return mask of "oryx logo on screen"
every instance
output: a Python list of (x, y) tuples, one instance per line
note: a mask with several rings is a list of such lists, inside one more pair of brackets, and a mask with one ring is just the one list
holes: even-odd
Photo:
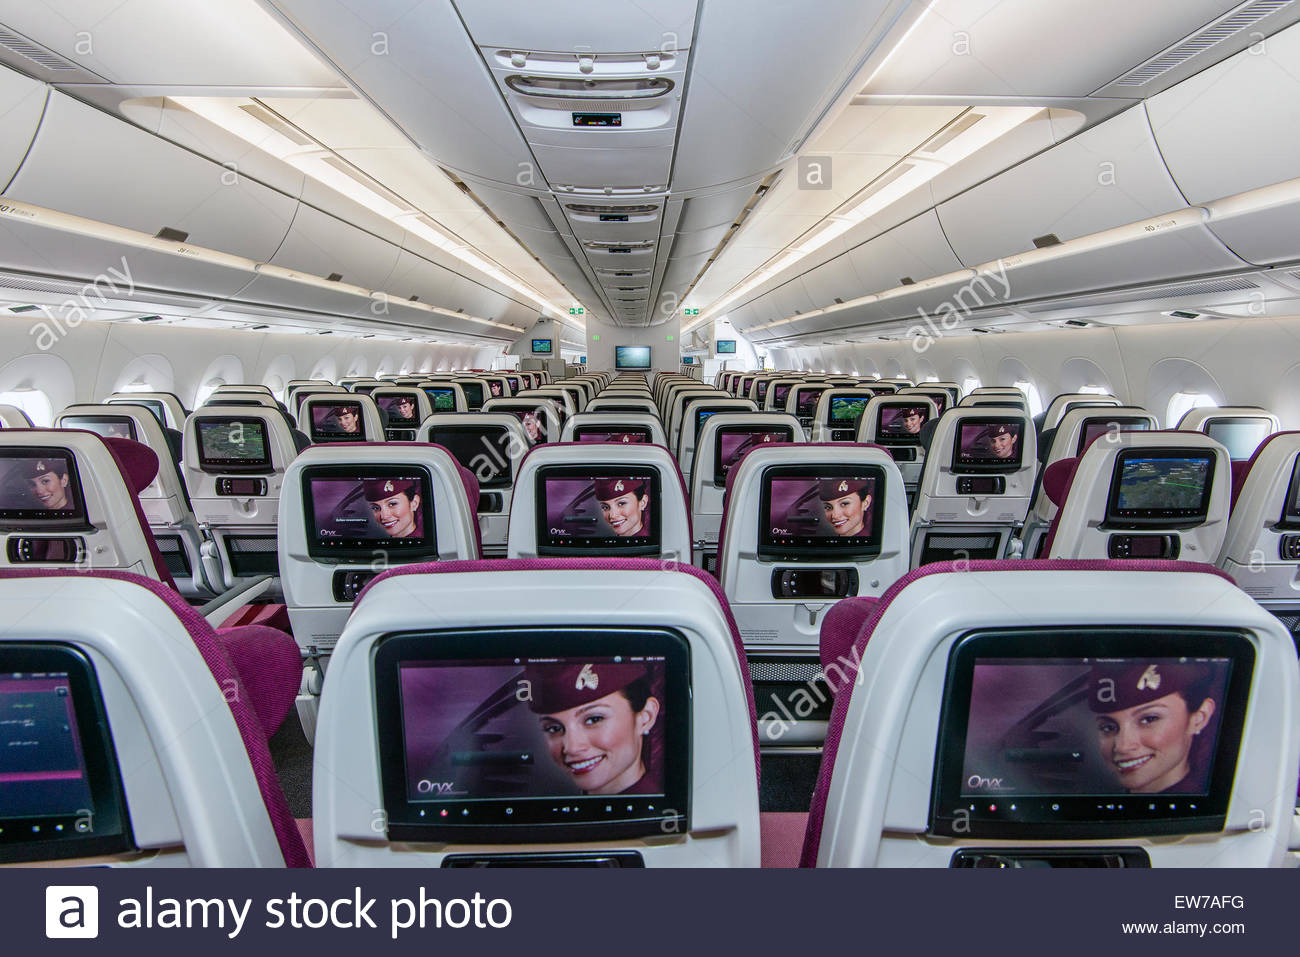
[(47, 886), (45, 912), (47, 938), (97, 938), (99, 925), (98, 912), (98, 888), (94, 886)]

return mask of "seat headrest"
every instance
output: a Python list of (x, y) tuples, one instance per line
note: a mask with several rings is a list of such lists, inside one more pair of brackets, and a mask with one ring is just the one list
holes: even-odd
[(118, 461), (128, 485), (135, 495), (139, 495), (152, 484), (158, 474), (159, 460), (154, 450), (142, 443), (123, 438), (110, 437), (103, 440), (112, 452)]
[(1051, 464), (1043, 471), (1042, 486), (1050, 501), (1059, 508), (1062, 506), (1067, 496), (1079, 463), (1079, 457), (1061, 459)]

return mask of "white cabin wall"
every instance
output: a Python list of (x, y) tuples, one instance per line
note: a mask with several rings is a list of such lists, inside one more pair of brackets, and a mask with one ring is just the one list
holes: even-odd
[(1075, 391), (1087, 384), (1108, 386), (1121, 400), (1146, 407), (1164, 423), (1170, 397), (1177, 392), (1207, 393), (1217, 404), (1260, 405), (1278, 415), (1284, 428), (1300, 430), (1300, 317), (1274, 319), (1255, 318), (1118, 327), (944, 337), (920, 353), (907, 341), (772, 350), (777, 368), (837, 369), (847, 373), (893, 375), (900, 366), (903, 374), (920, 380), (929, 374), (960, 383), (972, 374), (984, 385), (1010, 385), (1017, 371), (1025, 369), (1045, 403), (1059, 393)]
[(429, 372), (489, 366), (500, 346), (444, 345), (365, 340), (338, 336), (292, 335), (230, 330), (93, 322), (86, 322), (62, 335), (45, 351), (37, 346), (43, 321), (11, 318), (0, 321), (0, 392), (32, 387), (46, 392), (55, 411), (75, 402), (97, 402), (140, 376), (154, 388), (174, 392), (190, 407), (201, 385), (215, 373), (230, 381), (282, 386), (289, 379), (401, 372)]

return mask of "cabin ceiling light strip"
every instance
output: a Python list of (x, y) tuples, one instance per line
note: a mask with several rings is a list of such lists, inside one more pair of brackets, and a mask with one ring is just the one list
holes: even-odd
[(982, 107), (977, 110), (967, 110), (911, 153), (875, 179), (771, 261), (701, 311), (701, 319), (684, 328), (684, 332), (713, 317), (730, 304), (854, 227), (931, 181), (941, 173), (999, 139), (1041, 112), (1040, 107)]
[(523, 328), (444, 309), (321, 277), (187, 243), (170, 242), (145, 233), (13, 200), (6, 199), (0, 206), (0, 220), (7, 219), (120, 245), (181, 257), (252, 274), (270, 277), (340, 293), (349, 294), (406, 308), (444, 315), (455, 319), (521, 333)]
[(173, 97), (173, 102), (215, 124), (260, 150), (290, 165), (306, 175), (374, 212), (537, 304), (544, 311), (558, 315), (562, 312), (537, 291), (486, 258), (425, 214), (420, 212), (308, 135), (256, 101), (200, 97)]

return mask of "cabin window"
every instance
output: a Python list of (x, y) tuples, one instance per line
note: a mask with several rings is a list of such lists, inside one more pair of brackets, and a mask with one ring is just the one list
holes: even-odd
[(51, 403), (45, 392), (35, 389), (26, 388), (0, 393), (0, 405), (9, 405), (21, 409), (36, 427), (50, 427), (53, 422), (53, 411)]
[(1014, 387), (1020, 390), (1026, 397), (1029, 408), (1029, 412), (1031, 416), (1036, 416), (1040, 414), (1044, 411), (1042, 400), (1038, 390), (1034, 384), (1027, 380), (1021, 380), (1013, 383)]
[(219, 386), (226, 384), (226, 380), (221, 377), (213, 377), (202, 384), (197, 390), (195, 400), (195, 408), (201, 407)]
[(1107, 396), (1112, 394), (1107, 387), (1098, 385), (1089, 384), (1079, 387), (1078, 392), (1081, 394), (1089, 394)]
[(975, 389), (981, 387), (982, 383), (978, 377), (974, 376), (969, 376), (962, 381), (961, 388), (963, 396), (970, 394)]
[(1201, 393), (1175, 392), (1169, 401), (1165, 419), (1167, 428), (1176, 428), (1178, 424), (1186, 413), (1196, 408), (1217, 407), (1218, 403), (1208, 395)]
[(154, 388), (150, 383), (138, 379), (115, 390), (122, 393), (138, 393), (159, 391)]

